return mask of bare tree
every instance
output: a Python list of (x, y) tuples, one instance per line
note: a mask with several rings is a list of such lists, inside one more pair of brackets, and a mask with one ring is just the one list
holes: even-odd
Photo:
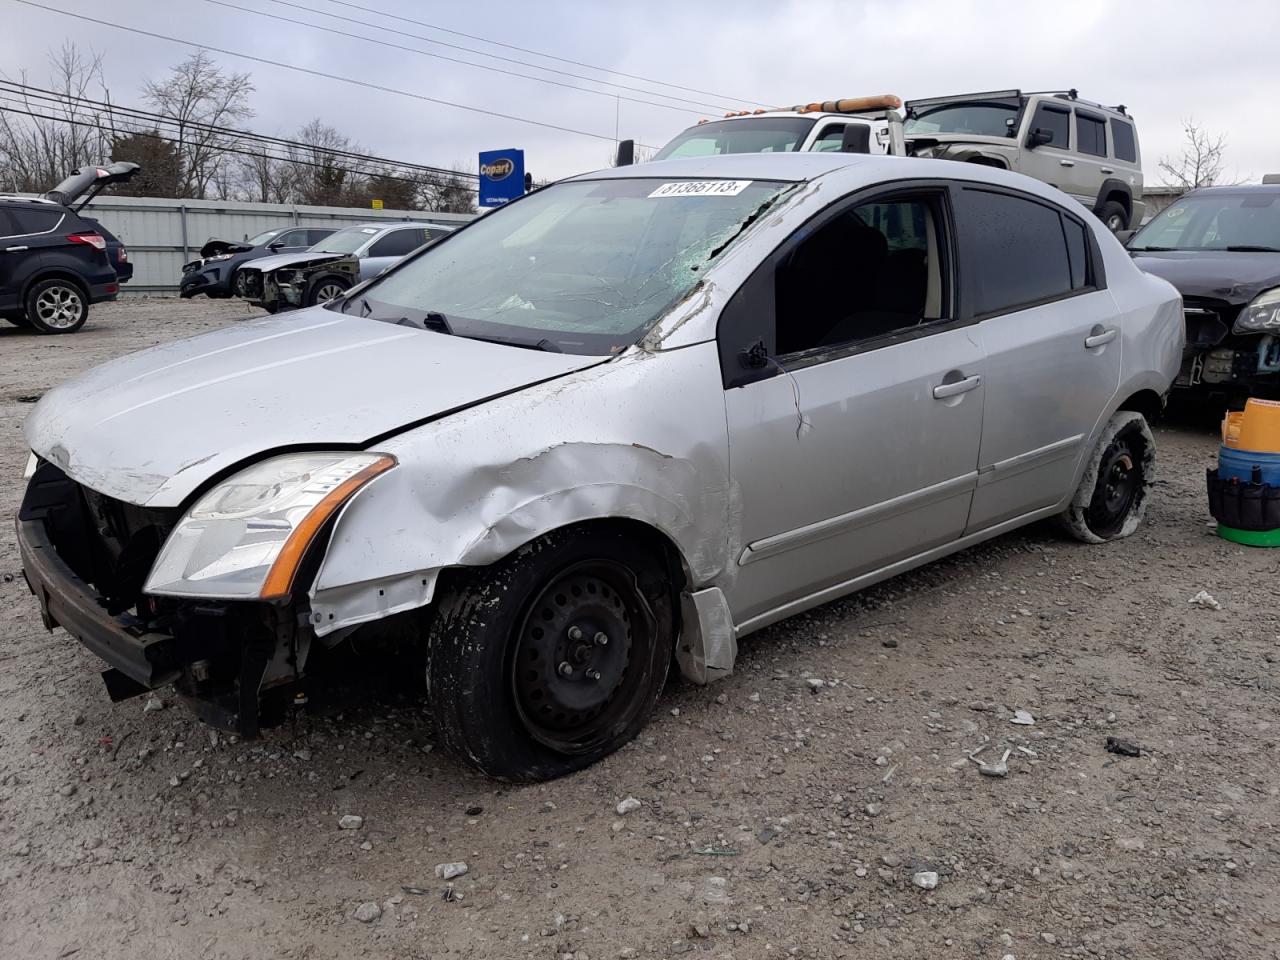
[(296, 201), (298, 187), (296, 172), (292, 165), (263, 152), (247, 151), (250, 155), (238, 157), (239, 192), (245, 199), (265, 203), (287, 203)]
[(149, 81), (144, 85), (144, 97), (163, 115), (173, 121), (178, 131), (174, 134), (182, 161), (182, 197), (205, 198), (220, 180), (225, 185), (225, 166), (239, 141), (235, 134), (210, 128), (230, 129), (255, 115), (247, 102), (255, 89), (249, 74), (223, 72), (205, 51), (199, 50), (171, 69), (169, 76), (159, 82)]
[(416, 208), (428, 211), (460, 213), (474, 213), (477, 209), (478, 192), (477, 185), (466, 176), (468, 169), (464, 164), (454, 163), (452, 167), (452, 173), (432, 173), (419, 175)]
[[(101, 56), (91, 51), (85, 52), (69, 41), (49, 53), (49, 79), (42, 84), (32, 84), (52, 92), (42, 96), (28, 91), (10, 92), (0, 111), (0, 188), (22, 192), (41, 192), (51, 189), (68, 174), (85, 165), (102, 162), (108, 155), (112, 130), (110, 122), (99, 109), (78, 100), (96, 89), (106, 99)], [(16, 79), (0, 74), (7, 80), (25, 85), (30, 82), (26, 71), (20, 71)]]
[(352, 170), (353, 162), (336, 156), (334, 151), (359, 153), (362, 149), (335, 128), (316, 118), (304, 126), (296, 136), (299, 146), (290, 145), (287, 149), (295, 182), (298, 202), (313, 205), (342, 205), (345, 194), (359, 189), (359, 171)]
[(1197, 124), (1192, 117), (1183, 121), (1185, 143), (1181, 154), (1175, 157), (1161, 157), (1158, 166), (1169, 185), (1179, 187), (1185, 191), (1214, 184), (1220, 177), (1223, 171), (1226, 136), (1221, 134), (1215, 137)]

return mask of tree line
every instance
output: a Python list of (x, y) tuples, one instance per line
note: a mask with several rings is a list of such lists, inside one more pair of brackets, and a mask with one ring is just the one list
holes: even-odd
[(159, 78), (145, 81), (139, 94), (147, 110), (114, 106), (105, 77), (102, 57), (68, 42), (50, 54), (48, 79), (37, 86), (23, 71), (0, 92), (0, 190), (39, 193), (50, 189), (76, 168), (109, 160), (137, 162), (142, 169), (130, 182), (111, 188), (116, 195), (364, 207), (379, 199), (387, 209), (475, 212), (476, 189), (457, 164), (449, 172), (375, 159), (357, 142), (317, 117), (295, 131), (268, 138), (250, 133), (245, 125), (255, 116), (251, 101), (255, 88), (251, 74), (224, 70), (203, 50), (194, 53)]

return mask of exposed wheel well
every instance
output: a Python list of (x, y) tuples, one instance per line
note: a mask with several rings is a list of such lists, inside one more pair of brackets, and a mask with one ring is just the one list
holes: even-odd
[(684, 588), (688, 581), (688, 572), (681, 553), (675, 543), (660, 530), (641, 521), (629, 518), (611, 517), (590, 520), (572, 524), (572, 528), (608, 529), (616, 531), (661, 558), (669, 576), (674, 591), (678, 592)]
[(1117, 409), (1138, 412), (1146, 418), (1149, 423), (1158, 418), (1163, 412), (1165, 404), (1163, 397), (1152, 390), (1141, 390), (1127, 398)]
[(1121, 191), (1117, 191), (1113, 190), (1105, 195), (1102, 202), (1118, 202), (1128, 213), (1131, 209), (1131, 197), (1127, 194)]

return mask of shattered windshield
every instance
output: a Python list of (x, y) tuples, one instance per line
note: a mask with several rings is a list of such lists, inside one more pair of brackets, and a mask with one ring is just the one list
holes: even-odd
[(379, 232), (379, 228), (373, 227), (352, 227), (340, 230), (319, 241), (308, 249), (313, 252), (325, 252), (343, 254), (352, 254)]
[(793, 185), (784, 183), (742, 180), (672, 181), (650, 178), (566, 182), (548, 187), (479, 220), (387, 274), (366, 291), (360, 311), (384, 320), (422, 322), (430, 315), (438, 327), (455, 334), (571, 353), (606, 355), (634, 342), (669, 306), (693, 290), (712, 262), (770, 205)]
[(1191, 250), (1224, 250), (1240, 252), (1280, 252), (1280, 193), (1258, 191), (1253, 193), (1192, 195), (1182, 198), (1153, 218), (1127, 246), (1132, 251)]
[(658, 160), (726, 154), (788, 152), (797, 150), (817, 120), (806, 118), (780, 117), (761, 117), (701, 123), (681, 133), (663, 147), (653, 159)]

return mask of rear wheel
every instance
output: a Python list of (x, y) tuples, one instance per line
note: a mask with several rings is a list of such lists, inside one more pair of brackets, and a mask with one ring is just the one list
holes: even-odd
[(490, 776), (517, 781), (546, 780), (580, 769), (618, 749), (642, 729), (662, 689), (672, 656), (675, 632), (672, 590), (661, 559), (615, 530), (581, 527), (552, 533), (491, 567), (458, 573), (440, 598), (427, 642), (427, 686), (439, 733), (449, 749)]
[(1099, 543), (1128, 536), (1136, 530), (1144, 516), (1154, 472), (1155, 453), (1154, 440), (1143, 415), (1133, 411), (1118, 411), (1109, 421), (1088, 464), (1084, 475), (1071, 504), (1061, 517), (1063, 524), (1072, 535), (1085, 542)]
[(347, 281), (337, 277), (322, 277), (312, 283), (308, 289), (304, 305), (311, 306), (328, 302), (346, 291), (350, 285)]
[(1116, 201), (1106, 201), (1098, 211), (1097, 215), (1112, 233), (1116, 233), (1126, 228), (1128, 223), (1128, 215), (1123, 205)]
[(29, 291), (26, 298), (26, 318), (32, 327), (45, 334), (63, 334), (75, 332), (83, 325), (88, 315), (88, 299), (84, 291), (74, 282), (61, 278), (53, 278), (36, 282)]

